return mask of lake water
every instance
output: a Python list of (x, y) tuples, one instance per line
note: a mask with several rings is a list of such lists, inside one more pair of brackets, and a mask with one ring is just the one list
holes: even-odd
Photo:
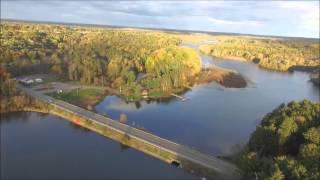
[(1, 115), (0, 126), (1, 124), (1, 167), (0, 171), (1, 179), (116, 179), (149, 179), (153, 178), (166, 179), (199, 179), (199, 178), (180, 169), (153, 158), (133, 149), (122, 146), (116, 142), (77, 126), (63, 119), (56, 116), (37, 113), (10, 113), (5, 115)]
[[(241, 89), (225, 88), (215, 83), (195, 87), (182, 95), (191, 99), (183, 102), (175, 98), (168, 100), (156, 102), (142, 101), (138, 103), (128, 103), (114, 96), (108, 96), (94, 108), (101, 114), (107, 114), (110, 118), (118, 119), (121, 113), (125, 113), (128, 117), (128, 124), (145, 127), (148, 131), (167, 139), (190, 146), (201, 151), (214, 155), (227, 155), (239, 149), (239, 145), (246, 143), (250, 135), (265, 114), (271, 111), (282, 103), (294, 100), (308, 99), (314, 101), (319, 101), (319, 89), (309, 82), (309, 74), (301, 72), (287, 73), (281, 73), (268, 71), (258, 68), (255, 64), (242, 62), (221, 60), (202, 55), (203, 62), (208, 66), (213, 65), (233, 69), (239, 72), (250, 81), (249, 86)], [(2, 116), (1, 121), (1, 178), (12, 178), (61, 178), (85, 179), (92, 178), (127, 178), (144, 179), (157, 178), (164, 179), (173, 178), (184, 179), (197, 177), (130, 148), (125, 148), (116, 142), (78, 127), (56, 116), (33, 113), (14, 113)]]
[(141, 126), (145, 128), (150, 132), (173, 141), (184, 144), (204, 152), (214, 155), (227, 155), (238, 149), (238, 145), (246, 143), (250, 135), (265, 114), (271, 111), (282, 103), (288, 102), (294, 100), (299, 100), (308, 99), (314, 101), (319, 101), (319, 88), (313, 85), (309, 80), (309, 74), (304, 72), (284, 73), (268, 71), (260, 68), (255, 64), (228, 60), (221, 60), (202, 55), (202, 59), (206, 66), (213, 65), (235, 70), (242, 74), (250, 82), (248, 88), (225, 88), (214, 82), (206, 85), (197, 86), (183, 95), (190, 99), (183, 102), (176, 98), (162, 102), (152, 102), (142, 101), (139, 103), (128, 103), (115, 96), (107, 96), (101, 103), (96, 106), (96, 111), (102, 114), (105, 114), (114, 119), (119, 119), (120, 113), (125, 113), (128, 117), (128, 123), (132, 125)]

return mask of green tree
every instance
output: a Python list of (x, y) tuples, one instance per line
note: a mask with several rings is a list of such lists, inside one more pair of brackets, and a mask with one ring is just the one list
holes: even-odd
[(263, 119), (261, 123), (252, 134), (248, 144), (239, 156), (238, 163), (243, 170), (245, 179), (320, 179), (320, 145), (319, 147), (320, 128), (319, 124), (320, 118), (320, 104), (305, 100), (300, 102), (291, 102), (286, 105), (282, 104), (272, 112), (267, 114)]

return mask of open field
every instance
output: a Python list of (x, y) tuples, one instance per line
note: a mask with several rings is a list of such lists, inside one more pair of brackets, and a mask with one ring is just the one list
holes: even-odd
[(93, 110), (93, 107), (106, 95), (106, 91), (101, 89), (74, 89), (68, 92), (57, 93), (57, 92), (48, 93), (46, 94), (57, 99), (59, 99), (81, 107), (85, 108), (89, 110)]

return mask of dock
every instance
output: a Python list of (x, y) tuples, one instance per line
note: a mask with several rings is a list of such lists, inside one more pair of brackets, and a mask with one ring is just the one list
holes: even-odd
[(171, 95), (180, 99), (183, 101), (189, 100), (189, 98), (188, 97), (184, 97), (173, 93), (171, 93)]

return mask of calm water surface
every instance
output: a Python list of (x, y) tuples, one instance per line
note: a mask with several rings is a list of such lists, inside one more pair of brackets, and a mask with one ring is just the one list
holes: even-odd
[[(286, 101), (307, 99), (319, 102), (319, 89), (309, 82), (309, 74), (301, 72), (289, 73), (271, 72), (258, 68), (255, 64), (215, 59), (202, 55), (202, 59), (205, 66), (218, 66), (238, 71), (250, 81), (249, 87), (241, 89), (225, 88), (215, 83), (197, 86), (183, 95), (191, 99), (183, 102), (175, 98), (160, 102), (152, 102), (142, 101), (138, 103), (128, 103), (114, 96), (109, 96), (96, 106), (96, 112), (106, 114), (112, 118), (118, 119), (121, 112), (127, 114), (129, 120), (128, 123), (134, 126), (143, 126), (148, 131), (160, 136), (189, 146), (213, 155), (227, 155), (238, 149), (238, 145), (246, 143), (250, 135), (265, 114)], [(14, 178), (65, 178), (129, 178), (142, 179), (159, 178), (164, 179), (173, 178), (184, 179), (196, 177), (135, 150), (123, 147), (118, 143), (73, 125), (66, 121), (55, 116), (36, 113), (15, 113), (6, 115), (1, 118), (1, 177)]]
[(153, 178), (164, 179), (194, 179), (198, 178), (188, 173), (183, 170), (169, 165), (133, 149), (124, 147), (116, 142), (74, 125), (63, 119), (55, 116), (36, 113), (11, 113), (6, 115), (1, 115), (0, 121), (1, 129), (1, 179), (116, 179), (149, 179)]
[(238, 145), (246, 143), (250, 135), (265, 114), (271, 111), (282, 103), (294, 100), (299, 100), (308, 99), (314, 101), (319, 101), (319, 88), (313, 85), (309, 80), (309, 74), (303, 72), (283, 73), (267, 71), (257, 67), (255, 64), (229, 60), (221, 60), (202, 55), (202, 60), (206, 66), (214, 65), (235, 70), (241, 73), (250, 82), (248, 87), (239, 89), (231, 88), (224, 88), (216, 83), (212, 83), (205, 85), (197, 86), (183, 95), (191, 99), (183, 102), (175, 98), (170, 101), (162, 102), (151, 102), (143, 101), (139, 103), (127, 103), (116, 96), (106, 97), (101, 103), (96, 106), (96, 110), (102, 114), (106, 114), (112, 118), (117, 119), (122, 112), (128, 115), (129, 124), (143, 126), (148, 131), (156, 134), (160, 136), (192, 147), (204, 152), (214, 155), (227, 155), (237, 150)]

